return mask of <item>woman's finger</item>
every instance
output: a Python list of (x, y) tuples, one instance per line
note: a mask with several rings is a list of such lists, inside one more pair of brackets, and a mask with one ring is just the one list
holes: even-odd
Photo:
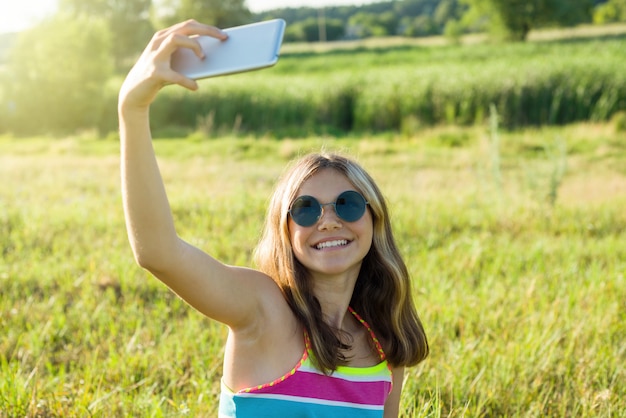
[(227, 34), (225, 32), (214, 26), (202, 24), (192, 19), (180, 23), (173, 26), (168, 29), (165, 29), (166, 33), (174, 32), (189, 36), (196, 35), (202, 35), (214, 37), (223, 40), (227, 38)]
[(228, 38), (228, 34), (213, 26), (202, 24), (194, 20), (188, 20), (165, 29), (158, 32), (154, 35), (152, 42), (154, 48), (159, 48), (163, 42), (175, 35), (180, 35), (188, 37), (203, 36), (210, 36), (220, 40), (224, 40)]
[(175, 33), (170, 33), (159, 47), (157, 54), (169, 56), (176, 50), (180, 48), (187, 48), (192, 50), (198, 58), (204, 59), (205, 54), (196, 36), (191, 37)]

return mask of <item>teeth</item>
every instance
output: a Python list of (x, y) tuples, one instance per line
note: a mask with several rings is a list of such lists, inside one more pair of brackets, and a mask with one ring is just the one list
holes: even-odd
[(321, 249), (334, 247), (343, 246), (348, 244), (348, 240), (333, 240), (335, 241), (330, 241), (319, 243), (316, 247), (317, 249)]

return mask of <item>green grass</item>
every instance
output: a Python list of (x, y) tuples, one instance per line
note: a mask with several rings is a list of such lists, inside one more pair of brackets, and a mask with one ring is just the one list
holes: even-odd
[[(585, 121), (605, 122), (625, 107), (626, 91), (623, 52), (626, 48), (624, 25), (595, 28), (580, 28), (550, 32), (539, 32), (526, 43), (492, 44), (483, 40), (450, 45), (429, 39), (423, 40), (391, 38), (322, 45), (285, 45), (278, 63), (272, 68), (231, 77), (223, 77), (202, 81), (200, 91), (192, 94), (175, 87), (166, 88), (152, 108), (154, 132), (159, 136), (184, 136), (195, 133), (215, 137), (234, 134), (262, 134), (281, 138), (294, 136), (363, 134), (392, 130), (412, 134), (425, 127), (461, 124), (467, 126), (484, 123), (488, 117), (490, 106), (495, 105), (504, 126), (511, 128), (572, 123)], [(44, 103), (33, 94), (33, 103), (10, 97), (12, 77), (0, 77), (0, 110), (0, 132), (31, 136), (46, 130), (60, 134), (95, 129), (104, 137), (117, 130), (116, 104), (120, 85), (125, 74), (112, 74), (99, 93), (88, 97), (88, 103), (78, 104), (79, 97), (41, 93), (47, 97), (59, 97), (59, 106)], [(68, 114), (68, 109), (96, 109), (89, 116)], [(48, 125), (32, 122), (32, 113), (45, 113)]]
[(158, 132), (175, 127), (219, 136), (233, 132), (260, 132), (277, 137), (374, 132), (393, 130), (412, 134), (425, 127), (447, 124), (471, 125), (485, 123), (492, 105), (496, 107), (504, 126), (511, 128), (585, 121), (607, 121), (623, 107), (626, 89), (622, 57), (626, 38), (622, 35), (566, 39), (497, 45), (485, 43), (462, 45), (427, 46), (389, 43), (375, 46), (321, 50), (287, 48), (274, 68), (230, 78), (220, 78), (203, 81), (201, 91), (190, 94), (178, 89), (166, 90), (154, 107), (154, 127)]
[[(500, 132), (498, 149), (487, 128), (438, 128), (413, 136), (401, 135), (285, 140), (242, 138), (160, 140), (155, 143), (180, 235), (226, 262), (249, 266), (273, 183), (291, 157), (322, 147), (344, 150), (357, 157), (376, 178), (390, 201), (398, 241), (412, 274), (417, 304), (430, 339), (432, 354), (422, 365), (408, 370), (402, 401), (402, 417), (518, 417), (626, 416), (626, 168), (626, 144), (609, 125), (574, 125), (566, 127)], [(225, 328), (199, 315), (134, 264), (124, 228), (119, 187), (117, 142), (76, 138), (60, 140), (0, 138), (0, 318), (0, 417), (135, 416), (157, 417), (216, 416)], [(564, 164), (568, 168), (555, 184), (552, 173)], [(566, 154), (552, 152), (558, 143), (566, 144)]]

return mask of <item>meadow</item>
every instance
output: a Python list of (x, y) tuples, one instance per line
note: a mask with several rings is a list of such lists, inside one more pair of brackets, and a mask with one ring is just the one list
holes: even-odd
[[(180, 235), (228, 264), (249, 265), (276, 178), (293, 157), (322, 148), (342, 151), (356, 157), (375, 177), (389, 200), (397, 240), (411, 272), (417, 305), (430, 340), (431, 354), (424, 363), (407, 371), (401, 417), (626, 417), (626, 113), (626, 80), (623, 69), (624, 29), (615, 33), (543, 38), (521, 45), (369, 45), (324, 51), (298, 46), (287, 48), (278, 66), (265, 71), (202, 82), (201, 90), (192, 95), (168, 86), (153, 108), (155, 146)], [(119, 80), (113, 79), (102, 99), (106, 102), (99, 133), (91, 130), (69, 136), (0, 137), (0, 417), (216, 417), (225, 329), (191, 309), (135, 263), (126, 237), (119, 185), (119, 144), (115, 132), (115, 102)]]
[(306, 136), (310, 133), (337, 135), (358, 132), (382, 132), (390, 130), (413, 134), (424, 128), (445, 124), (469, 126), (488, 122), (491, 106), (496, 105), (502, 126), (512, 128), (591, 121), (606, 122), (617, 112), (626, 108), (626, 74), (623, 70), (626, 35), (622, 33), (609, 33), (599, 36), (538, 39), (528, 43), (494, 44), (485, 42), (457, 45), (420, 44), (388, 40), (327, 49), (286, 44), (276, 67), (264, 71), (204, 81), (202, 92), (193, 94), (177, 89), (169, 89), (158, 100), (153, 109), (155, 132), (160, 135), (186, 135), (195, 130), (205, 135), (219, 135), (251, 132), (280, 137)]
[[(154, 140), (180, 235), (230, 264), (249, 265), (274, 181), (291, 159), (305, 152), (325, 148), (350, 153), (376, 177), (390, 203), (396, 235), (412, 276), (415, 298), (430, 340), (431, 354), (420, 366), (407, 370), (401, 417), (625, 417), (626, 411), (626, 141), (614, 125), (590, 123), (504, 131), (494, 123), (467, 127), (440, 127), (421, 130), (418, 135), (392, 134), (298, 139), (240, 136)], [(68, 138), (0, 138), (0, 253), (0, 417), (208, 417), (216, 415), (225, 328), (198, 314), (133, 262), (124, 227), (119, 184), (117, 140), (100, 140), (88, 135)]]
[[(491, 106), (495, 104), (503, 126), (509, 128), (574, 123), (586, 121), (606, 122), (626, 106), (626, 74), (623, 70), (626, 45), (626, 24), (609, 26), (533, 32), (530, 42), (506, 44), (489, 43), (478, 35), (463, 38), (460, 44), (451, 44), (443, 38), (408, 40), (404, 38), (373, 39), (356, 42), (317, 44), (285, 44), (278, 65), (262, 71), (203, 81), (201, 90), (193, 94), (173, 87), (165, 89), (152, 109), (154, 133), (160, 137), (247, 135), (263, 135), (281, 138), (396, 131), (411, 135), (423, 129), (445, 124), (469, 126), (488, 121)], [(34, 92), (11, 99), (11, 91), (30, 91), (33, 85), (0, 69), (0, 113), (0, 134), (12, 133), (17, 136), (47, 135), (64, 136), (83, 130), (97, 129), (99, 136), (115, 135), (117, 128), (116, 101), (124, 70), (111, 74), (107, 82), (91, 86), (93, 93), (82, 95), (67, 94), (79, 82), (67, 74), (42, 74), (49, 84), (38, 84)], [(37, 123), (32, 123), (32, 114), (37, 114)]]

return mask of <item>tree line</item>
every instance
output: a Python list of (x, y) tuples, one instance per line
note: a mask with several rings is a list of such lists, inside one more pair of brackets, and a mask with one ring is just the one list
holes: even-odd
[[(419, 37), (443, 34), (453, 38), (466, 33), (486, 32), (505, 40), (524, 40), (532, 29), (559, 26), (571, 26), (583, 23), (606, 23), (626, 21), (626, 0), (387, 0), (359, 6), (281, 8), (260, 13), (251, 13), (244, 0), (125, 0), (59, 0), (57, 16), (52, 19), (66, 21), (89, 18), (102, 21), (107, 29), (116, 67), (123, 67), (144, 45), (156, 28), (164, 27), (179, 21), (191, 18), (223, 28), (273, 18), (284, 18), (288, 24), (284, 42), (313, 42), (393, 36)], [(7, 45), (11, 43), (11, 37), (3, 36), (0, 40), (0, 63), (8, 59)]]
[(59, 0), (57, 13), (34, 27), (19, 34), (0, 37), (0, 132), (65, 132), (96, 126), (105, 113), (114, 111), (115, 76), (126, 72), (156, 29), (191, 17), (223, 28), (278, 17), (288, 21), (285, 42), (309, 42), (384, 36), (423, 36), (443, 34), (453, 37), (466, 33), (487, 31), (503, 39), (524, 40), (531, 29), (552, 26), (562, 26), (593, 22), (603, 23), (626, 20), (626, 0), (480, 0), (388, 0), (361, 6), (279, 9), (255, 14), (248, 9), (245, 0)]
[(282, 17), (290, 23), (286, 35), (286, 41), (309, 42), (382, 36), (400, 36), (415, 37), (441, 35), (456, 38), (466, 33), (487, 32), (500, 40), (524, 41), (531, 30), (558, 26), (570, 26), (586, 23), (602, 24), (626, 21), (626, 0), (422, 0), (397, 0), (369, 4), (357, 7), (346, 6), (319, 8), (290, 8), (271, 11), (261, 14), (261, 18)]

